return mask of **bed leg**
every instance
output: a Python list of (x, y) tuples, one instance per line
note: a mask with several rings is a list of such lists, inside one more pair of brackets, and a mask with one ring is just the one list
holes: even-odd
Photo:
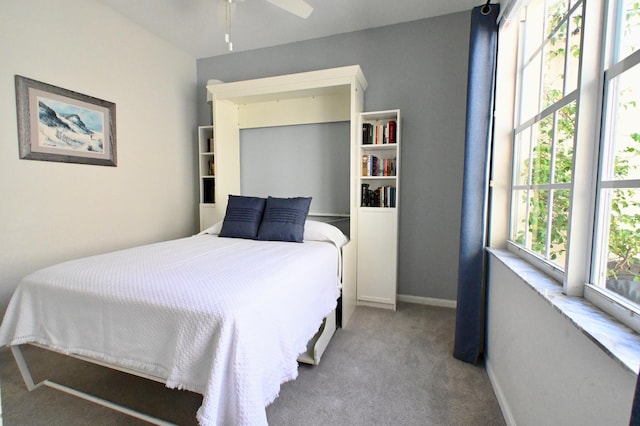
[(21, 350), (18, 346), (11, 346), (10, 348), (14, 358), (17, 364), (22, 377), (25, 384), (28, 390), (31, 391), (41, 386), (43, 382), (41, 382), (36, 385), (34, 382)]
[(162, 426), (177, 426), (177, 425), (139, 412), (129, 408), (92, 395), (46, 379), (36, 384), (33, 379), (30, 371), (21, 350), (18, 346), (11, 346), (10, 348), (26, 386), (30, 392), (42, 386), (49, 387), (86, 400), (147, 422), (151, 424)]

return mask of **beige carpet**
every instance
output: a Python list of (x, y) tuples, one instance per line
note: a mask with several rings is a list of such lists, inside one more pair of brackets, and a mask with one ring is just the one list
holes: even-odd
[[(484, 368), (456, 361), (452, 356), (455, 313), (450, 309), (400, 303), (397, 312), (358, 307), (348, 328), (338, 330), (318, 366), (301, 365), (298, 379), (283, 385), (278, 399), (266, 409), (270, 425), (505, 425), (504, 421)], [(36, 380), (50, 378), (180, 425), (196, 425), (195, 413), (201, 402), (201, 396), (193, 393), (166, 389), (160, 384), (29, 347), (25, 354)], [(142, 425), (147, 423), (48, 388), (27, 392), (10, 352), (4, 348), (0, 353), (0, 373), (2, 388), (3, 425)]]

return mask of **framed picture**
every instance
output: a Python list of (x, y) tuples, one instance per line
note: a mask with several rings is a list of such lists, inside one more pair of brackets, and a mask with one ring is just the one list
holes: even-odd
[(20, 159), (79, 163), (108, 166), (116, 166), (116, 143), (115, 104), (110, 102), (16, 75), (15, 79)]

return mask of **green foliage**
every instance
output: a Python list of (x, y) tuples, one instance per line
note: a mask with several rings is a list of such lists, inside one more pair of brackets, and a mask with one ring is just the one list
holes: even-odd
[[(612, 197), (608, 247), (609, 251), (609, 259), (607, 273), (607, 278), (617, 278), (632, 279), (640, 282), (640, 229), (638, 225), (640, 221), (640, 205), (634, 189), (615, 189)], [(614, 167), (614, 174), (616, 178), (621, 179), (627, 177), (629, 173), (636, 170), (637, 166), (630, 165), (626, 158), (616, 156)], [(632, 156), (640, 155), (640, 134), (632, 133), (630, 137), (635, 144), (628, 147), (623, 151)]]

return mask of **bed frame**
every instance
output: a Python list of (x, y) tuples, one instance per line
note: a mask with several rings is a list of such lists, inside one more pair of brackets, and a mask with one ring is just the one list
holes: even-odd
[[(170, 425), (177, 426), (172, 423), (156, 418), (140, 412), (79, 390), (45, 379), (37, 383), (34, 382), (32, 375), (21, 350), (20, 346), (11, 346), (10, 348), (15, 359), (24, 382), (29, 392), (35, 390), (43, 386), (58, 390), (82, 399), (86, 400), (147, 422), (151, 424), (166, 426)], [(163, 379), (152, 375), (110, 364), (90, 358), (79, 355), (74, 355), (64, 354), (68, 356), (112, 369), (148, 379), (164, 383)], [(28, 344), (34, 346), (55, 352), (59, 352), (46, 346), (32, 343)]]
[[(47, 379), (35, 383), (31, 372), (22, 352), (20, 345), (10, 346), (10, 348), (28, 392), (44, 386), (69, 394), (155, 425), (168, 426), (174, 424), (102, 398)], [(338, 327), (342, 327), (342, 296), (338, 300), (337, 307), (324, 318), (316, 334), (309, 340), (305, 351), (298, 356), (297, 362), (313, 365), (318, 365), (324, 352)], [(76, 354), (68, 354), (42, 344), (28, 343), (29, 345), (61, 354), (97, 365), (165, 384), (167, 379), (154, 375), (89, 357)], [(323, 218), (317, 217), (314, 219), (336, 224), (335, 222), (346, 221), (348, 226), (348, 218)], [(340, 261), (339, 280), (344, 284), (344, 261)], [(345, 255), (341, 249), (341, 258)], [(0, 426), (2, 420), (0, 416)]]
[[(168, 426), (176, 426), (175, 424), (168, 422), (96, 396), (47, 379), (35, 383), (33, 377), (19, 345), (10, 348), (24, 382), (29, 392), (44, 386), (54, 389), (114, 410), (119, 412), (155, 425)], [(328, 344), (336, 330), (336, 309), (324, 319), (318, 331), (307, 344), (307, 349), (298, 357), (298, 361), (306, 364), (317, 365)], [(166, 383), (164, 378), (84, 356), (73, 354), (63, 354), (77, 359), (161, 383)], [(29, 345), (59, 353), (61, 352), (44, 345), (29, 343)], [(0, 426), (2, 425), (0, 416)]]

